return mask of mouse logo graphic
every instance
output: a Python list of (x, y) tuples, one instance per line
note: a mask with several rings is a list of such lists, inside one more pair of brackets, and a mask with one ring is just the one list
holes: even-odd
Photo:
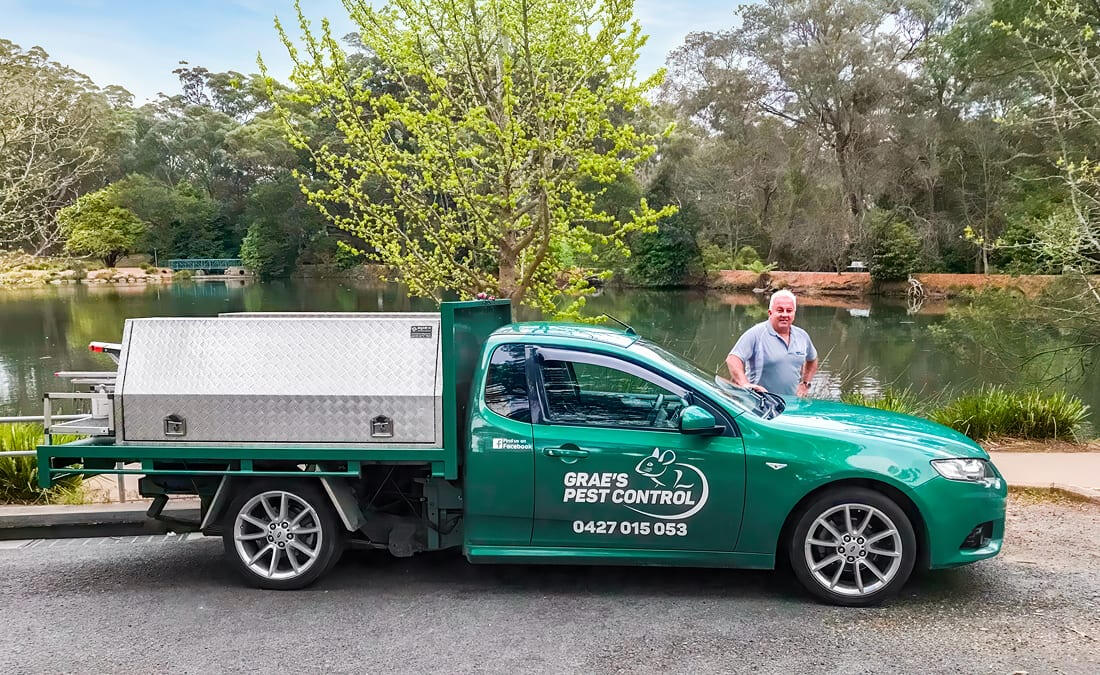
[[(676, 458), (675, 452), (666, 449), (663, 453), (656, 447), (652, 454), (642, 459), (635, 468), (636, 472), (651, 479), (658, 486), (673, 489), (691, 489), (695, 483), (683, 483), (684, 472), (682, 469), (673, 468)], [(670, 478), (664, 474), (669, 473), (671, 468), (671, 484), (669, 484)]]
[[(690, 464), (679, 462), (674, 451), (655, 448), (653, 452), (639, 461), (635, 468), (636, 473), (653, 481), (654, 488), (637, 492), (657, 492), (666, 497), (676, 492), (670, 499), (672, 504), (681, 504), (690, 508), (683, 512), (662, 513), (663, 509), (644, 510), (628, 503), (624, 504), (628, 509), (640, 514), (664, 520), (680, 520), (689, 518), (699, 512), (707, 502), (709, 495), (709, 485), (706, 477), (701, 470)], [(659, 503), (655, 500), (647, 503), (654, 505), (671, 503), (662, 499)]]

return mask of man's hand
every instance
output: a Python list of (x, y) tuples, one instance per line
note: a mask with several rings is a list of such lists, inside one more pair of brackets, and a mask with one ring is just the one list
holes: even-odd
[(800, 397), (805, 397), (808, 395), (810, 388), (805, 382), (800, 382), (796, 389), (796, 396), (802, 398)]
[(752, 383), (746, 383), (745, 387), (761, 393), (767, 393), (767, 389), (761, 385)]

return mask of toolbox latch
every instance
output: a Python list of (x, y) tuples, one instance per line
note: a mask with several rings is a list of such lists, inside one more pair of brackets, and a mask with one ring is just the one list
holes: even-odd
[(186, 420), (178, 415), (170, 414), (164, 418), (164, 435), (167, 436), (181, 437), (186, 435)]
[(378, 438), (389, 438), (393, 437), (393, 420), (387, 416), (379, 415), (371, 419), (371, 436)]

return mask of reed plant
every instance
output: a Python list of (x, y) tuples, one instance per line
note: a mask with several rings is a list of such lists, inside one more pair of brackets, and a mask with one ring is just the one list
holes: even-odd
[(848, 404), (856, 405), (912, 415), (920, 415), (925, 412), (927, 405), (918, 395), (909, 388), (901, 389), (885, 388), (880, 395), (873, 396), (858, 392), (841, 395), (841, 401)]
[[(83, 500), (82, 476), (69, 476), (56, 481), (53, 487), (46, 489), (39, 487), (37, 460), (35, 456), (0, 456), (0, 503), (79, 503)], [(0, 424), (0, 452), (33, 450), (44, 441), (43, 427), (33, 424)], [(78, 436), (59, 436), (54, 437), (54, 443), (65, 443), (77, 440)]]
[(942, 405), (923, 399), (910, 389), (885, 389), (878, 397), (857, 393), (843, 395), (841, 399), (844, 403), (921, 416), (957, 430), (975, 440), (1008, 437), (1039, 440), (1046, 439), (1082, 440), (1077, 436), (1085, 427), (1089, 414), (1089, 407), (1078, 398), (1063, 392), (1047, 394), (1037, 390), (1011, 391), (995, 386), (981, 388), (976, 392), (957, 397)]
[(1029, 439), (1061, 439), (1078, 440), (1077, 433), (1083, 426), (1089, 414), (1089, 407), (1079, 399), (1063, 392), (1045, 394), (1037, 390), (1014, 392), (998, 387), (984, 387), (977, 392), (958, 397), (943, 407), (933, 411), (929, 418), (955, 429), (976, 440), (1000, 437), (1011, 437)]

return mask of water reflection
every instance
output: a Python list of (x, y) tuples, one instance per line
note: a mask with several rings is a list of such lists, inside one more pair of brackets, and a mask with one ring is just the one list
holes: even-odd
[[(400, 285), (352, 281), (305, 281), (254, 283), (240, 279), (159, 286), (74, 285), (0, 291), (0, 414), (37, 414), (43, 391), (61, 384), (51, 373), (60, 370), (94, 370), (114, 367), (107, 358), (86, 351), (91, 340), (120, 341), (125, 318), (148, 316), (208, 316), (235, 311), (432, 311), (435, 305), (429, 300), (409, 299)], [(946, 306), (942, 301), (927, 301), (919, 313), (908, 314), (905, 299), (892, 302), (806, 297), (800, 301), (797, 323), (810, 333), (823, 359), (813, 395), (833, 398), (846, 391), (876, 392), (887, 386), (911, 387), (928, 395), (991, 383), (1006, 383), (1009, 376), (936, 347), (927, 328), (941, 319)], [(767, 318), (764, 298), (751, 294), (704, 293), (692, 290), (656, 291), (608, 289), (588, 302), (590, 313), (607, 312), (632, 325), (639, 333), (688, 357), (709, 371), (724, 372), (724, 360), (735, 339), (750, 326)], [(1069, 387), (1095, 408), (1100, 406), (1100, 374), (1093, 373), (1087, 381)], [(529, 312), (520, 311), (521, 318), (531, 318)]]

